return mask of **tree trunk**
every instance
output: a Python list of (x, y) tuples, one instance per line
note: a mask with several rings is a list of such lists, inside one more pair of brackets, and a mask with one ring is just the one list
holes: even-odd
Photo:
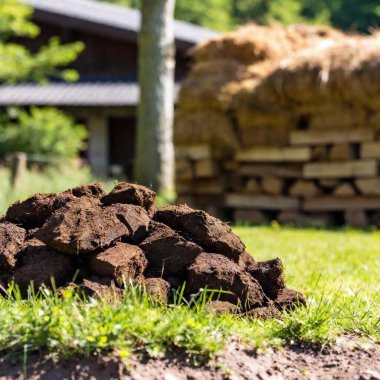
[(140, 103), (138, 113), (137, 150), (135, 168), (135, 180), (139, 183), (150, 187), (156, 191), (164, 194), (173, 190), (174, 170), (173, 125), (174, 101), (174, 38), (173, 21), (175, 0), (142, 0), (142, 14), (141, 31), (139, 37), (139, 65)]

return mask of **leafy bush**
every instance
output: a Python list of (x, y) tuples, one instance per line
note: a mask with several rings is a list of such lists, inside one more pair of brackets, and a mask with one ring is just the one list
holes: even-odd
[(17, 37), (36, 38), (40, 32), (39, 27), (30, 20), (33, 14), (32, 8), (16, 0), (0, 0), (0, 63), (0, 82), (13, 83), (28, 81), (46, 82), (52, 78), (59, 78), (68, 81), (74, 81), (78, 79), (78, 74), (75, 70), (62, 68), (75, 60), (84, 49), (84, 44), (79, 41), (67, 44), (61, 44), (59, 37), (52, 37), (47, 44), (41, 47), (35, 52), (30, 52), (26, 47), (21, 44), (9, 41), (12, 37)]
[(84, 126), (75, 123), (71, 117), (60, 111), (54, 108), (39, 108), (33, 107), (29, 112), (25, 110), (13, 109), (13, 114), (6, 116), (0, 123), (0, 157), (11, 152), (24, 152), (28, 154), (42, 155), (57, 158), (72, 158), (76, 157), (79, 151), (84, 148), (84, 141), (87, 136), (87, 132)]

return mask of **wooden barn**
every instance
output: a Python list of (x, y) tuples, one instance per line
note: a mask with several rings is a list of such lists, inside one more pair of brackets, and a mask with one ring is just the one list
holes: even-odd
[[(74, 84), (62, 83), (51, 83), (46, 85), (26, 84), (12, 86), (0, 85), (0, 107), (13, 106), (54, 106), (65, 110), (88, 127), (90, 134), (87, 155), (88, 160), (95, 174), (103, 177), (115, 174), (130, 176), (133, 167), (136, 120), (136, 107), (139, 101), (139, 91), (137, 83), (137, 37), (140, 25), (140, 11), (93, 0), (66, 0), (62, 1), (42, 0), (24, 0), (35, 9), (33, 20), (41, 29), (40, 35), (35, 40), (27, 39), (23, 40), (23, 44), (33, 50), (44, 44), (53, 36), (59, 36), (63, 43), (83, 41), (87, 47), (72, 66), (80, 75), (80, 81)], [(188, 49), (200, 42), (215, 35), (215, 32), (185, 22), (175, 21), (176, 69), (175, 75), (178, 88), (182, 79), (188, 70)]]

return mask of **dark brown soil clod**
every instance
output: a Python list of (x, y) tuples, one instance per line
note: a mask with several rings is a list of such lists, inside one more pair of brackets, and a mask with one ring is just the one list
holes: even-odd
[(69, 189), (62, 193), (63, 194), (69, 194), (74, 196), (78, 198), (83, 197), (92, 197), (100, 199), (101, 198), (106, 195), (106, 193), (103, 187), (98, 183), (97, 183), (92, 184), (79, 186)]
[(252, 256), (252, 255), (245, 251), (240, 255), (238, 264), (243, 271), (248, 271), (255, 267), (256, 266), (256, 262)]
[(281, 290), (284, 290), (285, 284), (283, 273), (283, 266), (281, 260), (277, 258), (277, 259), (260, 262), (255, 265), (250, 267), (247, 271), (254, 279), (258, 281), (264, 292), (267, 297), (273, 300), (277, 297)]
[(226, 301), (211, 301), (206, 304), (205, 309), (206, 311), (216, 315), (218, 316), (224, 314), (235, 314), (239, 313), (240, 310), (238, 306)]
[(88, 279), (83, 279), (83, 282), (78, 286), (79, 290), (83, 292), (86, 296), (91, 297), (103, 298), (108, 299), (118, 299), (122, 298), (123, 294), (122, 289), (116, 287), (114, 282), (111, 278), (105, 277), (101, 277), (93, 276)]
[(180, 206), (169, 206), (158, 210), (154, 219), (165, 224), (184, 235), (188, 239), (193, 241), (202, 247), (205, 251), (222, 254), (238, 263), (239, 257), (245, 250), (245, 246), (239, 237), (233, 233), (230, 227), (225, 223), (203, 211), (198, 210), (194, 210), (184, 204)]
[(27, 228), (39, 227), (50, 217), (53, 212), (75, 198), (75, 197), (69, 194), (36, 194), (22, 202), (18, 201), (10, 206), (6, 214), (6, 219), (11, 222), (16, 224), (20, 224)]
[(116, 186), (110, 193), (102, 198), (102, 202), (106, 205), (109, 205), (117, 203), (128, 204), (132, 204), (140, 206), (144, 208), (148, 213), (151, 218), (154, 214), (156, 209), (155, 201), (156, 193), (148, 188), (136, 184), (122, 183)]
[(118, 243), (118, 244), (95, 256), (90, 260), (90, 268), (93, 273), (100, 276), (113, 278), (119, 286), (123, 286), (124, 283), (140, 283), (143, 279), (143, 273), (147, 265), (147, 261), (142, 251), (139, 247), (125, 243)]
[(67, 204), (67, 205), (53, 213), (46, 223), (35, 235), (38, 238), (54, 249), (61, 252), (71, 254), (78, 254), (89, 253), (107, 247), (128, 233), (127, 229), (123, 223), (118, 219), (114, 211), (109, 208), (102, 208), (91, 201), (87, 198), (81, 198)]
[(272, 304), (270, 304), (270, 305), (253, 309), (247, 312), (246, 315), (247, 316), (252, 319), (258, 318), (266, 320), (266, 319), (275, 318), (280, 318), (281, 316), (281, 312)]
[(128, 233), (125, 237), (131, 241), (137, 243), (141, 242), (147, 236), (148, 232), (149, 225), (151, 221), (145, 209), (139, 206), (128, 204), (115, 204), (110, 207), (120, 221), (127, 227)]
[(154, 266), (161, 274), (165, 276), (178, 273), (186, 269), (203, 250), (201, 247), (194, 243), (185, 239), (170, 228), (163, 224), (153, 222), (148, 236), (140, 245), (144, 252), (149, 262), (149, 266)]
[(149, 296), (153, 298), (156, 301), (162, 304), (166, 304), (168, 302), (168, 298), (170, 289), (170, 283), (161, 278), (148, 278), (144, 280), (143, 285), (145, 289)]
[(5, 222), (0, 224), (0, 274), (3, 272), (8, 272), (15, 268), (16, 264), (16, 256), (23, 248), (25, 243), (26, 233), (24, 229), (17, 226), (11, 223)]
[(297, 291), (291, 289), (285, 288), (279, 294), (275, 301), (275, 305), (278, 309), (283, 310), (291, 310), (295, 308), (297, 306), (303, 305), (304, 307), (306, 304), (306, 300), (305, 296), (301, 293)]
[(74, 269), (72, 265), (70, 257), (66, 255), (58, 253), (41, 243), (40, 245), (33, 246), (29, 247), (27, 254), (23, 259), (23, 265), (15, 269), (14, 274), (14, 281), (19, 286), (22, 293), (25, 293), (30, 283), (33, 283), (34, 289), (36, 290), (43, 285), (50, 287), (54, 285), (56, 287), (63, 285), (72, 279), (74, 275)]
[(195, 261), (190, 267), (188, 273), (188, 291), (194, 294), (199, 293), (200, 290), (206, 288), (211, 291), (217, 291), (221, 290), (223, 292), (216, 292), (215, 298), (221, 301), (226, 301), (236, 305), (240, 304), (246, 309), (248, 309), (262, 305), (264, 301), (264, 295), (259, 285), (252, 280), (249, 275), (242, 271), (238, 265), (224, 256), (218, 254), (202, 253), (197, 257)]
[(100, 184), (79, 186), (57, 194), (37, 194), (22, 202), (17, 202), (8, 209), (5, 219), (0, 219), (0, 279), (6, 284), (13, 279), (19, 285), (23, 296), (32, 282), (36, 290), (43, 285), (63, 289), (68, 286), (83, 292), (87, 296), (115, 301), (123, 296), (123, 288), (131, 284), (141, 286), (151, 298), (161, 304), (165, 304), (175, 299), (178, 290), (185, 284), (184, 296), (192, 306), (197, 300), (208, 301), (205, 311), (218, 315), (225, 313), (242, 313), (251, 318), (280, 318), (282, 310), (288, 310), (306, 303), (304, 295), (285, 287), (282, 262), (278, 259), (258, 262), (247, 252), (243, 243), (227, 224), (201, 210), (194, 210), (187, 206), (169, 206), (156, 210), (155, 193), (149, 189), (136, 184), (120, 183), (107, 196)]

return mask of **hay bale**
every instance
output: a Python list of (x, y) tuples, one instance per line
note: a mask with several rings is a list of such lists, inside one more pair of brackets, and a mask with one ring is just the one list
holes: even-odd
[(182, 145), (206, 144), (210, 146), (214, 156), (218, 157), (227, 155), (236, 151), (240, 145), (231, 120), (228, 116), (220, 112), (215, 111), (208, 111), (189, 112), (177, 111), (175, 117), (174, 139), (175, 144)]
[(380, 131), (380, 112), (378, 111), (369, 116), (368, 121), (368, 126), (369, 126), (379, 131)]
[(240, 107), (236, 113), (238, 124), (240, 130), (245, 130), (258, 128), (262, 127), (271, 128), (285, 128), (289, 130), (294, 129), (296, 121), (294, 115), (289, 110), (283, 109), (275, 110), (274, 108), (271, 112), (263, 111), (246, 107)]
[(284, 147), (288, 145), (289, 141), (289, 136), (290, 126), (284, 127), (280, 125), (276, 126), (270, 126), (266, 125), (266, 126), (257, 127), (240, 131), (240, 135), (242, 143), (242, 148), (259, 147)]
[(308, 124), (309, 128), (314, 129), (325, 129), (329, 128), (333, 129), (338, 128), (344, 128), (361, 127), (366, 124), (366, 119), (367, 115), (365, 111), (362, 107), (351, 107), (343, 105), (331, 105), (322, 110), (314, 111), (308, 118)]
[(263, 26), (251, 24), (234, 31), (208, 40), (192, 49), (191, 52), (196, 62), (201, 62), (225, 58), (235, 60), (246, 65), (255, 63), (269, 59), (271, 60), (278, 59), (288, 56), (301, 49), (312, 46), (324, 39), (329, 38), (342, 38), (343, 34), (335, 29), (323, 26), (298, 25), (284, 26), (277, 24)]
[(207, 62), (201, 62), (193, 65), (187, 77), (183, 82), (179, 96), (179, 108), (186, 111), (215, 109), (213, 110), (222, 110), (228, 108), (228, 102), (229, 96), (223, 97), (223, 87), (232, 82), (240, 82), (248, 76), (244, 66), (233, 60), (220, 59)]
[(272, 102), (277, 96), (277, 102), (308, 104), (327, 102), (341, 102), (365, 106), (376, 111), (379, 106), (380, 83), (378, 79), (380, 64), (379, 36), (361, 37), (356, 36), (343, 39), (331, 40), (312, 48), (303, 50), (291, 57), (282, 61), (272, 73), (255, 87), (251, 94), (251, 103), (260, 104), (268, 106), (268, 102), (263, 104), (263, 94), (273, 93), (269, 98)]

